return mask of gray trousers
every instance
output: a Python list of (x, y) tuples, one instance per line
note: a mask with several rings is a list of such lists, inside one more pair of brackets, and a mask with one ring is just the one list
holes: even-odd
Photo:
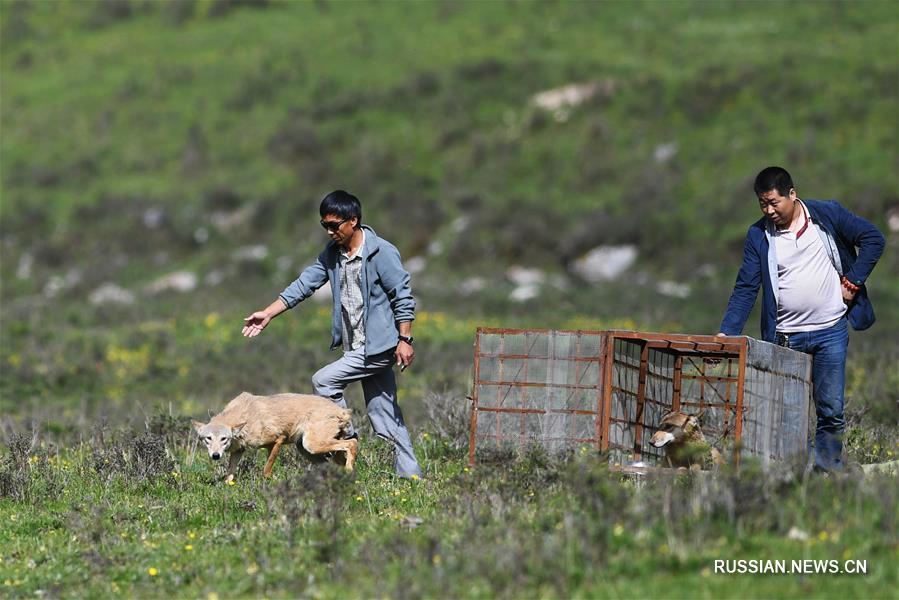
[[(414, 453), (410, 437), (397, 401), (397, 389), (394, 371), (395, 353), (391, 350), (366, 359), (364, 347), (344, 353), (341, 358), (323, 367), (313, 375), (312, 383), (316, 394), (329, 398), (342, 407), (347, 408), (344, 392), (347, 385), (355, 381), (361, 381), (369, 419), (375, 434), (393, 443), (395, 450), (395, 470), (400, 477), (421, 476), (421, 470)], [(351, 425), (348, 435), (354, 433)]]

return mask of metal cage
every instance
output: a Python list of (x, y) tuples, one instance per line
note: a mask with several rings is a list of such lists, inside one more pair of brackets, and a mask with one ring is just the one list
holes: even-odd
[(612, 464), (625, 465), (638, 461), (651, 465), (660, 463), (664, 452), (648, 443), (663, 416), (671, 410), (703, 414), (703, 434), (717, 448), (739, 446), (742, 455), (757, 456), (764, 462), (804, 452), (808, 438), (811, 385), (811, 361), (807, 355), (747, 337), (724, 337), (621, 331), (581, 331), (478, 328), (475, 347), (469, 458), (474, 464), (479, 449), (519, 447), (537, 443), (553, 453), (587, 445), (609, 454)]

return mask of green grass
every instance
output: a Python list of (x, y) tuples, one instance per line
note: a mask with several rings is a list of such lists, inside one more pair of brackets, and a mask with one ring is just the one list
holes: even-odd
[[(896, 585), (896, 490), (894, 477), (807, 478), (788, 468), (767, 475), (745, 466), (742, 474), (724, 473), (712, 476), (649, 477), (638, 481), (608, 472), (590, 451), (557, 461), (535, 452), (469, 468), (463, 450), (454, 450), (447, 440), (423, 432), (415, 442), (426, 475), (419, 482), (395, 479), (389, 446), (364, 440), (357, 470), (352, 476), (329, 464), (310, 465), (286, 450), (269, 481), (261, 478), (262, 453), (244, 469), (231, 487), (174, 421), (163, 436), (95, 430), (92, 442), (66, 449), (41, 446), (28, 454), (28, 437), (14, 443), (0, 470), (7, 497), (0, 500), (0, 584), (8, 597), (56, 596), (301, 597), (648, 597), (653, 595), (701, 597), (888, 597)], [(867, 560), (867, 575), (723, 575), (714, 573), (714, 559)]]
[[(535, 456), (465, 471), (464, 456), (436, 434), (463, 430), (475, 328), (492, 326), (715, 333), (731, 289), (747, 227), (757, 216), (750, 178), (763, 166), (782, 163), (795, 175), (801, 197), (838, 199), (886, 231), (886, 212), (896, 204), (897, 14), (893, 2), (270, 2), (262, 7), (205, 0), (106, 2), (0, 2), (0, 425), (6, 445), (0, 467), (0, 583), (3, 595), (22, 596), (333, 597), (887, 596), (897, 583), (895, 479), (817, 479), (749, 473), (705, 479), (622, 481), (587, 457), (554, 464)], [(309, 391), (312, 373), (330, 360), (327, 311), (310, 302), (278, 319), (264, 335), (249, 342), (238, 335), (242, 317), (270, 301), (322, 247), (316, 204), (324, 193), (340, 186), (362, 197), (365, 221), (427, 267), (412, 278), (418, 305), (416, 366), (400, 376), (400, 398), (428, 476), (416, 485), (393, 479), (384, 449), (367, 441), (354, 477), (283, 458), (272, 481), (261, 481), (259, 460), (234, 487), (222, 485), (207, 460), (193, 452), (186, 427), (168, 427), (164, 446), (126, 441), (163, 413), (178, 423), (216, 409), (240, 392)], [(894, 233), (888, 233), (888, 249), (868, 283), (879, 319), (873, 330), (852, 336), (847, 379), (847, 449), (858, 462), (888, 461), (897, 455), (899, 272)], [(708, 572), (714, 558), (868, 559), (868, 576), (718, 576)], [(566, 262), (606, 244), (636, 244), (638, 265), (616, 281), (590, 286), (572, 276)], [(606, 92), (559, 119), (532, 106), (532, 95), (556, 86), (597, 81)], [(541, 268), (550, 282), (528, 303), (509, 301), (511, 265)], [(191, 294), (149, 294), (144, 287), (160, 275), (190, 269), (203, 283)], [(136, 294), (134, 305), (92, 305), (90, 293), (110, 281)], [(665, 297), (654, 288), (659, 279), (692, 286), (686, 299)], [(269, 257), (255, 263), (234, 258), (236, 248), (265, 244)], [(45, 444), (24, 455), (19, 436), (33, 422)], [(461, 283), (473, 275), (485, 279), (483, 291), (462, 296)], [(678, 152), (665, 163), (653, 158), (659, 145), (675, 143)], [(101, 440), (92, 429), (105, 421), (116, 432)], [(786, 539), (793, 526), (809, 534), (805, 542)], [(156, 228), (144, 224), (148, 209), (162, 214)], [(364, 413), (358, 390), (350, 389), (350, 404)], [(226, 227), (219, 218), (247, 214)], [(758, 334), (754, 316), (745, 333)]]

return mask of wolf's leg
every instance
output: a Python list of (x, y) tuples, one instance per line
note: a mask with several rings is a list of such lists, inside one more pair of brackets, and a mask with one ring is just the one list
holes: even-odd
[(265, 465), (263, 473), (264, 477), (270, 477), (274, 463), (279, 453), (281, 446), (286, 439), (284, 435), (280, 435), (276, 440), (270, 451), (268, 459)]
[(346, 453), (346, 462), (345, 466), (348, 471), (353, 469), (358, 449), (358, 443), (357, 439), (338, 439), (334, 437), (335, 433), (330, 427), (324, 430), (308, 431), (304, 434), (302, 441), (303, 446), (310, 454), (322, 454), (328, 452), (341, 451)]
[(243, 454), (244, 450), (242, 449), (232, 452), (230, 455), (228, 469), (226, 478), (225, 480), (227, 484), (234, 480), (234, 473)]
[(348, 444), (345, 457), (345, 467), (347, 471), (353, 471), (355, 462), (358, 452), (358, 448), (359, 444), (358, 439), (351, 439), (347, 440)]

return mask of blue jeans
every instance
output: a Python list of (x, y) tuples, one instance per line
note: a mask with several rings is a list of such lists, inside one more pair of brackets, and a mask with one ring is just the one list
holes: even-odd
[(848, 320), (844, 317), (832, 327), (818, 331), (783, 334), (777, 333), (777, 343), (795, 350), (812, 355), (812, 380), (817, 419), (815, 439), (815, 465), (825, 470), (839, 470), (843, 468), (842, 455), (842, 437), (845, 429), (844, 404), (845, 368), (848, 344)]

